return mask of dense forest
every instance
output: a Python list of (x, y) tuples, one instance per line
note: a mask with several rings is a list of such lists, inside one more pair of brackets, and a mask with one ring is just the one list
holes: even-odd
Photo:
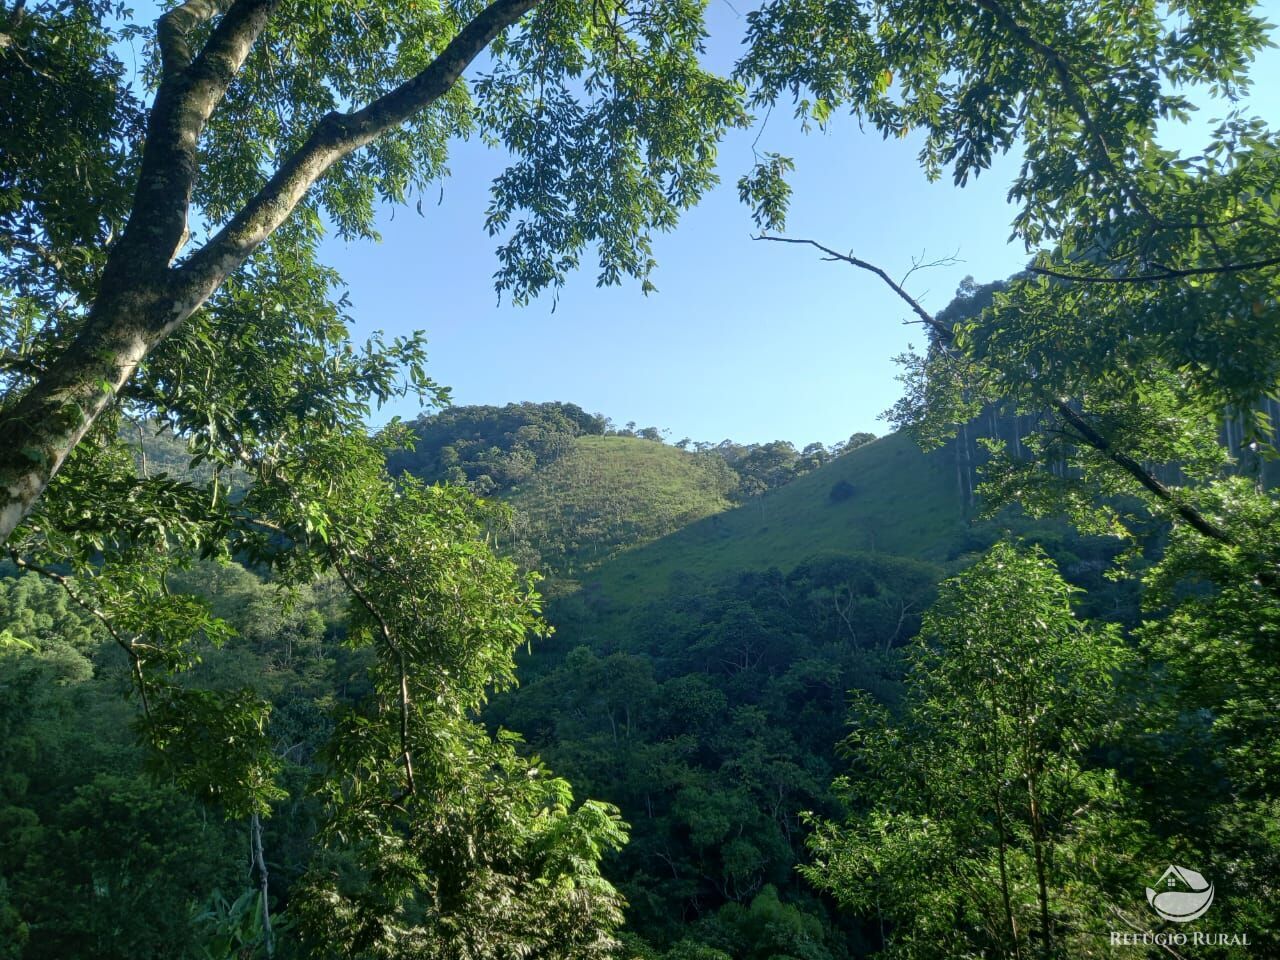
[[(1276, 495), (1280, 382), (1280, 138), (1248, 105), (1251, 67), (1274, 29), (1247, 0), (762, 1), (736, 12), (733, 62), (709, 56), (707, 6), (688, 2), (183, 0), (140, 15), (104, 0), (0, 2), (0, 957), (744, 960), (1280, 956), (1280, 499)], [(925, 341), (900, 357), (902, 392), (882, 438), (861, 431), (834, 445), (680, 439), (559, 401), (458, 407), (428, 369), (424, 332), (354, 339), (354, 307), (323, 240), (375, 241), (381, 216), (430, 197), (466, 137), (504, 162), (481, 215), (497, 250), (496, 293), (520, 306), (583, 277), (654, 293), (655, 241), (727, 176), (772, 255), (815, 258), (889, 292)], [(869, 251), (786, 233), (789, 200), (807, 171), (760, 139), (769, 120), (808, 132), (842, 124), (918, 144), (921, 174), (963, 186), (1012, 152), (1011, 229), (1027, 258), (1016, 276), (965, 281), (948, 307), (933, 313)], [(721, 144), (752, 135), (750, 168), (730, 171)], [(427, 411), (409, 422), (381, 413), (401, 398)]]
[[(534, 464), (520, 482), (500, 489), (516, 512), (494, 520), (512, 554), (523, 552), (526, 509), (563, 522), (537, 539), (546, 556), (602, 557), (584, 571), (550, 565), (545, 591), (557, 597), (544, 616), (557, 630), (520, 661), (520, 686), (498, 696), (480, 715), (492, 731), (514, 731), (584, 794), (615, 804), (629, 825), (629, 842), (606, 861), (605, 871), (628, 901), (627, 944), (636, 952), (720, 951), (730, 956), (844, 957), (864, 952), (870, 942), (796, 871), (807, 860), (805, 816), (844, 809), (831, 784), (841, 768), (834, 747), (844, 736), (849, 689), (868, 690), (887, 704), (901, 700), (901, 652), (916, 633), (941, 579), (1008, 526), (967, 524), (931, 531), (932, 560), (875, 552), (820, 552), (786, 571), (759, 567), (722, 542), (713, 553), (721, 567), (695, 576), (675, 572), (668, 588), (627, 595), (628, 578), (609, 564), (646, 543), (683, 560), (663, 536), (702, 518), (731, 529), (741, 514), (746, 541), (759, 537), (759, 505), (734, 506), (724, 494), (737, 478), (719, 453), (688, 451), (647, 439), (567, 429), (559, 456)], [(369, 650), (352, 648), (343, 584), (335, 575), (292, 587), (245, 558), (200, 563), (171, 577), (171, 590), (203, 598), (226, 628), (227, 638), (202, 644), (187, 681), (209, 690), (248, 691), (270, 705), (267, 729), (280, 780), (294, 796), (265, 821), (212, 819), (198, 799), (174, 787), (154, 794), (155, 760), (134, 735), (122, 656), (95, 617), (56, 582), (10, 567), (3, 582), (9, 647), (3, 658), (8, 770), (41, 761), (39, 776), (21, 775), (6, 795), (6, 820), (18, 826), (6, 866), (13, 935), (29, 938), (24, 956), (138, 956), (178, 941), (215, 952), (263, 942), (260, 900), (247, 888), (246, 845), (261, 844), (265, 882), (278, 929), (311, 864), (324, 811), (303, 785), (324, 772), (323, 746), (334, 730), (335, 714), (371, 696)], [(481, 450), (475, 477), (506, 476), (549, 425), (577, 424), (581, 412), (571, 404), (546, 403), (494, 408), (451, 407), (414, 425), (421, 441), (391, 462), (432, 480), (433, 447)], [(785, 493), (828, 516), (876, 494), (872, 443)], [(1100, 577), (1112, 548), (1019, 520), (1015, 526), (1051, 545), (1067, 568), (1118, 606), (1122, 597)], [(139, 473), (185, 466), (183, 445), (145, 429), (124, 431)], [(960, 505), (943, 465), (926, 490), (946, 515)], [(127, 791), (149, 802), (122, 821), (108, 798)], [(786, 534), (800, 551), (812, 549), (817, 530), (787, 523)], [(582, 522), (593, 511), (601, 516), (635, 515), (647, 528)], [(87, 750), (81, 732), (86, 722), (116, 731)], [(598, 482), (619, 459), (631, 486)], [(158, 927), (136, 904), (165, 905), (166, 924)], [(70, 858), (76, 874), (44, 866), (50, 856)], [(886, 479), (927, 459), (909, 448), (910, 465), (894, 464)], [(577, 455), (588, 462), (568, 474), (555, 465)]]

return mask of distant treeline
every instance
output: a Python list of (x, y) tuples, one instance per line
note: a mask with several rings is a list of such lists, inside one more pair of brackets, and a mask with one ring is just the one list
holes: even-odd
[[(418, 418), (413, 427), (418, 439), (414, 450), (393, 452), (388, 462), (393, 472), (409, 472), (429, 482), (463, 483), (480, 496), (499, 496), (533, 477), (538, 469), (563, 457), (581, 436), (623, 436), (665, 444), (668, 431), (651, 426), (639, 428), (633, 420), (620, 427), (604, 416), (588, 413), (576, 404), (523, 402), (500, 407), (485, 405), (452, 407)], [(874, 434), (859, 431), (846, 440), (829, 446), (816, 442), (800, 448), (785, 439), (762, 444), (741, 444), (728, 439), (715, 443), (684, 438), (672, 445), (693, 455), (718, 457), (731, 468), (733, 479), (727, 497), (736, 503), (783, 485), (876, 438)]]

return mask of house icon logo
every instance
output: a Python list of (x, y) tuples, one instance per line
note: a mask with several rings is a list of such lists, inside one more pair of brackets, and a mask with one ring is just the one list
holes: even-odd
[(1188, 868), (1170, 865), (1157, 882), (1154, 888), (1146, 887), (1146, 897), (1153, 910), (1165, 920), (1180, 923), (1190, 922), (1204, 915), (1212, 904), (1214, 897), (1214, 886), (1201, 874)]

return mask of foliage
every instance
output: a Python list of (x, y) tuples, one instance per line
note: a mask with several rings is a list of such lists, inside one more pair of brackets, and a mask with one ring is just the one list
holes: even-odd
[[(394, 745), (382, 742), (370, 757), (370, 731), (353, 718), (343, 726), (335, 746), (348, 780), (330, 784), (331, 814), (324, 828), (333, 858), (304, 876), (296, 908), (310, 956), (593, 957), (610, 955), (614, 942), (606, 932), (621, 922), (621, 899), (599, 874), (596, 861), (627, 838), (613, 807), (589, 802), (573, 810), (568, 785), (516, 755), (510, 736), (491, 740), (474, 724), (426, 710), (416, 760), (414, 793), (402, 795), (394, 763), (376, 762), (376, 753), (394, 757)], [(362, 756), (355, 768), (351, 753)]]
[(345, 556), (336, 566), (353, 597), (350, 642), (374, 647), (373, 697), (340, 715), (323, 755), (321, 854), (301, 882), (295, 909), (304, 940), (315, 955), (418, 956), (599, 955), (611, 947), (610, 929), (621, 921), (620, 901), (598, 872), (598, 858), (626, 837), (611, 808), (590, 803), (573, 810), (569, 786), (518, 755), (508, 737), (492, 740), (470, 718), (492, 688), (511, 684), (514, 650), (540, 629), (531, 577), (519, 580), (510, 561), (500, 560), (481, 537), (492, 514), (459, 488), (428, 486), (407, 480), (362, 503), (376, 536), (345, 539)]
[[(903, 956), (931, 955), (957, 930), (975, 952), (1088, 956), (1107, 908), (1122, 921), (1156, 850), (1230, 865), (1223, 917), (1274, 934), (1275, 741), (1276, 515), (1274, 495), (1231, 474), (1232, 458), (1277, 453), (1265, 399), (1277, 390), (1276, 134), (1230, 107), (1267, 27), (1242, 0), (856, 3), (769, 0), (750, 13), (736, 82), (703, 68), (703, 5), (670, 0), (612, 9), (576, 2), (355, 6), (296, 0), (189, 1), (166, 12), (134, 78), (114, 51), (145, 36), (126, 9), (89, 1), (7, 6), (0, 14), (0, 341), (0, 530), (22, 578), (5, 584), (0, 679), (3, 934), (27, 956), (152, 956), (194, 943), (195, 905), (248, 884), (228, 853), (232, 820), (288, 810), (297, 822), (266, 829), (286, 868), (273, 882), (259, 861), (254, 918), (282, 901), (306, 948), (323, 956), (601, 956), (612, 950), (622, 900), (598, 867), (626, 835), (612, 807), (585, 802), (475, 715), (494, 688), (511, 685), (516, 648), (543, 630), (533, 583), (489, 546), (510, 517), (466, 491), (389, 475), (384, 456), (410, 439), (402, 424), (368, 436), (373, 409), (395, 395), (448, 400), (427, 375), (422, 336), (352, 343), (341, 279), (316, 259), (326, 223), (345, 236), (371, 236), (378, 202), (409, 200), (445, 174), (451, 138), (476, 134), (510, 153), (485, 218), (500, 247), (496, 285), (518, 302), (561, 284), (594, 253), (602, 285), (630, 276), (652, 290), (652, 240), (715, 182), (716, 140), (756, 107), (793, 97), (801, 123), (824, 125), (845, 110), (889, 137), (922, 131), (924, 171), (964, 182), (1016, 145), (1025, 159), (1012, 185), (1015, 234), (1035, 252), (1028, 272), (933, 319), (927, 352), (910, 357), (899, 422), (938, 442), (995, 408), (1042, 422), (1032, 437), (994, 438), (984, 497), (1132, 541), (1171, 527), (1168, 553), (1149, 552), (1132, 699), (1117, 699), (1111, 676), (1126, 656), (1114, 629), (1082, 625), (1044, 557), (1002, 548), (942, 594), (899, 711), (891, 665), (933, 580), (927, 570), (877, 554), (959, 557), (975, 542), (938, 461), (922, 469), (900, 439), (879, 440), (825, 465), (837, 451), (782, 443), (717, 448), (751, 502), (609, 564), (565, 612), (582, 642), (501, 709), (579, 780), (619, 801), (638, 839), (616, 862), (642, 927), (672, 957), (839, 956), (840, 928), (794, 881), (801, 803), (827, 818), (810, 875), (885, 928), (881, 944)], [(618, 437), (574, 407), (485, 412), (478, 435), (423, 451), (432, 476), (510, 492)], [(876, 687), (854, 754), (866, 775), (847, 780), (848, 824), (825, 783), (834, 703), (850, 685)], [(695, 514), (680, 490), (656, 525), (613, 498), (588, 519), (596, 542), (662, 534)], [(781, 227), (790, 160), (765, 151), (738, 189), (763, 226)], [(191, 470), (140, 471), (126, 423), (154, 423), (186, 445)], [(1194, 96), (1229, 109), (1205, 151), (1187, 157), (1162, 145), (1165, 127), (1188, 117)], [(642, 593), (665, 601), (619, 635), (590, 618)], [(675, 459), (719, 508), (725, 471)], [(273, 580), (272, 600), (226, 565), (233, 556)], [(780, 567), (707, 589), (700, 575)], [(343, 624), (324, 595), (337, 579), (351, 607)], [(536, 518), (539, 536), (575, 522), (568, 513)], [(121, 732), (133, 726), (153, 748), (148, 762)], [(586, 550), (565, 535), (565, 566)]]
[(1120, 901), (1130, 910), (1141, 895), (1142, 827), (1126, 813), (1125, 789), (1114, 772), (1092, 764), (1090, 754), (1102, 745), (1118, 711), (1117, 675), (1130, 657), (1114, 627), (1089, 625), (1073, 617), (1072, 593), (1043, 552), (999, 544), (964, 574), (944, 585), (909, 659), (902, 707), (892, 712), (864, 696), (855, 701), (854, 731), (845, 743), (854, 769), (836, 784), (853, 812), (848, 822), (823, 824), (809, 841), (817, 861), (804, 872), (846, 906), (881, 920), (881, 949), (885, 956), (915, 957), (973, 955), (1067, 957), (1111, 955), (1105, 934), (1109, 902)]
[[(1225, 95), (1247, 87), (1247, 64), (1266, 42), (1265, 24), (1248, 3), (1226, 0), (1176, 4), (1168, 24), (1162, 7), (1109, 0), (1099, 3), (1059, 0), (1028, 7), (987, 0), (963, 7), (923, 0), (903, 0), (871, 6), (855, 3), (830, 5), (803, 0), (771, 0), (748, 16), (748, 49), (739, 65), (739, 75), (752, 85), (754, 102), (772, 105), (785, 96), (795, 97), (797, 117), (823, 126), (845, 110), (890, 138), (917, 130), (925, 134), (920, 163), (931, 178), (949, 167), (958, 185), (988, 168), (994, 156), (1019, 145), (1027, 157), (1010, 189), (1020, 208), (1015, 231), (1031, 243), (1100, 234), (1116, 225), (1111, 217), (1145, 216), (1144, 204), (1169, 183), (1188, 187), (1166, 193), (1192, 203), (1192, 170), (1154, 147), (1159, 121), (1185, 119), (1194, 107), (1186, 90), (1193, 82)], [(1164, 239), (1172, 240), (1180, 226), (1196, 218), (1169, 218)]]
[(68, 605), (64, 590), (33, 575), (0, 580), (0, 602), (8, 629), (32, 645), (29, 650), (0, 650), (0, 824), (6, 839), (0, 854), (0, 873), (6, 878), (0, 921), (4, 941), (29, 960), (88, 955), (119, 958), (166, 957), (193, 939), (190, 905), (214, 883), (235, 883), (239, 843), (219, 818), (209, 819), (194, 801), (170, 784), (156, 783), (144, 774), (142, 753), (129, 732), (130, 711), (120, 697), (119, 657), (87, 614)]
[(392, 452), (388, 467), (394, 472), (408, 472), (429, 483), (440, 482), (464, 483), (479, 496), (502, 495), (572, 450), (577, 437), (603, 434), (608, 426), (603, 418), (588, 414), (574, 404), (552, 403), (521, 403), (500, 408), (489, 406), (448, 407), (429, 415), (422, 415), (413, 422), (413, 449)]
[[(1262, 689), (1270, 678), (1269, 633), (1277, 596), (1273, 493), (1260, 482), (1277, 450), (1271, 399), (1276, 394), (1276, 133), (1237, 105), (1253, 54), (1267, 43), (1268, 26), (1249, 2), (1133, 4), (1067, 0), (1029, 5), (986, 0), (965, 6), (922, 2), (832, 5), (779, 0), (750, 14), (751, 47), (738, 68), (762, 105), (792, 94), (802, 120), (824, 124), (846, 109), (887, 136), (923, 132), (922, 166), (930, 177), (949, 168), (959, 184), (986, 169), (997, 152), (1018, 148), (1025, 158), (1009, 190), (1017, 209), (1012, 228), (1033, 255), (1026, 272), (992, 288), (967, 288), (953, 308), (935, 317), (910, 301), (930, 332), (927, 352), (907, 356), (907, 395), (894, 417), (928, 444), (943, 442), (993, 410), (1038, 421), (1033, 434), (993, 438), (983, 493), (989, 509), (1016, 504), (1039, 516), (1068, 516), (1080, 529), (1127, 539), (1131, 564), (1116, 576), (1142, 576), (1146, 620), (1135, 633), (1144, 661), (1116, 756), (1129, 775), (1144, 818), (1170, 849), (1227, 866), (1235, 903), (1223, 912), (1267, 936), (1276, 926), (1268, 890), (1275, 863), (1275, 835), (1267, 823), (1275, 775), (1267, 753), (1240, 764), (1274, 738), (1274, 711)], [(1222, 111), (1203, 151), (1170, 149), (1169, 131), (1203, 107)], [(930, 916), (912, 915), (899, 941), (908, 946), (929, 929)], [(754, 194), (780, 197), (777, 177), (764, 176)], [(911, 842), (933, 843), (939, 832), (922, 829)], [(762, 219), (777, 227), (778, 212), (762, 205)], [(835, 850), (843, 840), (837, 829), (826, 837)], [(1106, 892), (1100, 880), (1080, 890)]]
[(522, 687), (498, 697), (486, 713), (487, 721), (516, 729), (581, 788), (617, 803), (632, 826), (632, 841), (609, 869), (630, 903), (629, 928), (656, 948), (681, 957), (681, 938), (739, 957), (785, 955), (821, 958), (845, 956), (846, 932), (793, 871), (804, 858), (800, 810), (837, 810), (828, 785), (847, 688), (861, 687), (889, 700), (895, 696), (896, 653), (915, 631), (940, 571), (932, 566), (877, 556), (830, 556), (812, 559), (791, 571), (738, 572), (712, 584), (683, 580), (623, 617), (604, 622), (576, 609), (572, 596), (556, 601), (549, 610), (558, 636), (528, 662)]
[[(235, 566), (191, 565), (190, 555), (165, 553), (153, 609), (172, 611), (166, 631), (159, 631), (155, 615), (96, 617), (103, 603), (121, 603), (118, 585), (139, 589), (139, 570), (104, 539), (105, 555), (85, 556), (74, 583), (42, 563), (47, 589), (64, 602), (72, 595), (96, 612), (83, 617), (113, 634), (126, 653), (147, 652), (133, 661), (141, 715), (134, 720), (153, 749), (147, 763), (163, 780), (201, 796), (231, 819), (289, 808), (300, 821), (266, 833), (287, 867), (272, 886), (285, 895), (299, 935), (399, 956), (408, 941), (372, 937), (368, 912), (319, 909), (328, 864), (349, 864), (359, 879), (342, 894), (386, 904), (387, 911), (417, 915), (428, 902), (434, 922), (413, 949), (455, 950), (461, 937), (480, 955), (518, 943), (530, 948), (604, 951), (620, 918), (618, 897), (598, 873), (596, 861), (625, 834), (607, 806), (572, 806), (567, 785), (518, 755), (509, 741), (492, 741), (470, 718), (493, 686), (511, 682), (513, 650), (539, 631), (537, 594), (485, 543), (486, 530), (504, 524), (503, 512), (454, 487), (425, 487), (411, 478), (393, 484), (382, 470), (381, 440), (328, 434), (320, 424), (321, 438), (286, 459), (258, 462), (251, 485), (224, 509), (255, 520), (231, 532), (239, 552), (274, 567), (277, 585), (269, 590)], [(325, 570), (354, 606), (349, 628), (336, 621), (331, 582), (308, 585)], [(415, 848), (420, 869), (398, 874), (397, 843)], [(209, 889), (174, 888), (187, 898), (173, 913), (184, 919)], [(56, 625), (57, 616), (14, 615), (14, 624)], [(374, 823), (382, 823), (390, 845), (372, 844)], [(155, 679), (152, 664), (168, 662), (172, 676)], [(368, 842), (348, 847), (352, 822)], [(317, 778), (320, 794), (309, 800), (307, 774)], [(504, 906), (514, 896), (524, 907), (517, 915)], [(147, 876), (162, 879), (167, 870), (156, 864)], [(190, 927), (172, 941), (193, 942)], [(354, 648), (345, 652), (335, 644), (345, 637)], [(361, 784), (382, 783), (385, 795)], [(42, 909), (28, 898), (23, 912)]]
[[(368, 733), (394, 731), (411, 795), (411, 740), (427, 737), (435, 715), (468, 744), (475, 783), (510, 784), (529, 823), (477, 836), (508, 847), (472, 854), (513, 859), (511, 887), (525, 913), (487, 920), (494, 942), (524, 942), (554, 921), (566, 942), (607, 945), (618, 914), (611, 889), (594, 874), (595, 860), (622, 832), (598, 806), (570, 810), (563, 785), (519, 796), (532, 768), (466, 726), (489, 685), (510, 682), (512, 651), (536, 625), (537, 598), (483, 539), (503, 519), (458, 491), (432, 493), (387, 476), (382, 456), (407, 438), (398, 424), (372, 439), (365, 425), (374, 408), (396, 394), (441, 404), (448, 393), (426, 377), (422, 336), (352, 343), (340, 278), (316, 259), (325, 224), (344, 236), (372, 236), (377, 203), (405, 201), (445, 174), (449, 141), (475, 133), (507, 151), (512, 165), (496, 180), (485, 223), (499, 241), (498, 288), (519, 302), (560, 283), (594, 252), (602, 285), (636, 277), (651, 290), (651, 240), (714, 183), (715, 142), (725, 129), (745, 123), (739, 86), (702, 68), (702, 5), (658, 2), (601, 20), (595, 4), (520, 2), (354, 7), (294, 0), (172, 4), (150, 33), (127, 8), (101, 3), (18, 3), (0, 10), (0, 54), (8, 82), (0, 104), (0, 336), (5, 348), (0, 424), (0, 533), (15, 564), (60, 586), (124, 655), (155, 775), (211, 802), (225, 817), (261, 819), (300, 791), (273, 717), (281, 690), (220, 655), (236, 634), (208, 597), (170, 588), (199, 563), (234, 556), (268, 572), (287, 590), (336, 574), (358, 603), (357, 634), (374, 621), (367, 677), (340, 710), (314, 693), (315, 663), (295, 664), (306, 696), (285, 698), (283, 717), (314, 753), (334, 714), (363, 717)], [(138, 470), (123, 422), (156, 424), (186, 445), (190, 469)], [(293, 646), (324, 652), (314, 621), (287, 638), (282, 673), (294, 673)], [(334, 779), (387, 759), (376, 752), (357, 761), (346, 741)], [(142, 72), (132, 76), (114, 51), (141, 40)], [(387, 711), (388, 677), (398, 678), (400, 710)], [(485, 69), (469, 84), (459, 76), (483, 52)], [(331, 819), (342, 819), (349, 798), (329, 794)], [(8, 631), (4, 654), (35, 642)], [(494, 815), (481, 798), (469, 796), (475, 818)], [(69, 669), (86, 670), (66, 649), (56, 652)], [(388, 930), (377, 949), (399, 950)]]
[(232, 903), (218, 890), (214, 890), (205, 906), (196, 913), (194, 920), (197, 930), (195, 938), (195, 952), (203, 960), (230, 960), (257, 956), (265, 950), (266, 941), (263, 914), (262, 894), (251, 890), (243, 892)]
[[(668, 449), (657, 428), (613, 427), (610, 421), (566, 403), (521, 403), (498, 408), (487, 406), (449, 407), (413, 422), (413, 450), (391, 452), (389, 462), (392, 472), (406, 472), (425, 481), (462, 483), (480, 496), (503, 498), (516, 509), (515, 541), (508, 549), (526, 568), (543, 570), (562, 580), (575, 580), (615, 554), (666, 536), (695, 521), (787, 483), (874, 439), (872, 434), (860, 433), (830, 448), (814, 442), (800, 451), (785, 440), (768, 444), (707, 443), (685, 440)], [(653, 441), (652, 447), (627, 442), (634, 439)]]

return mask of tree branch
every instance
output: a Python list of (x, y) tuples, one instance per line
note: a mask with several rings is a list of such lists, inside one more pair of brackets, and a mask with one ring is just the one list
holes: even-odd
[(976, 6), (992, 15), (998, 25), (1016, 40), (1041, 57), (1057, 79), (1062, 94), (1082, 125), (1100, 160), (1118, 182), (1123, 193), (1136, 209), (1157, 223), (1165, 225), (1161, 218), (1152, 211), (1138, 186), (1113, 156), (1111, 147), (1098, 125), (1081, 92), (1081, 88), (1085, 86), (1076, 79), (1072, 65), (1058, 50), (1037, 38), (1030, 28), (1020, 22), (996, 0), (973, 0)]
[(268, 182), (228, 224), (178, 270), (178, 304), (171, 325), (175, 326), (195, 309), (287, 218), (309, 189), (333, 164), (432, 105), (456, 83), (465, 69), (497, 36), (538, 4), (540, 0), (496, 0), (467, 24), (425, 70), (363, 108), (350, 113), (330, 113), (319, 122), (302, 146), (280, 166)]
[[(116, 286), (127, 287), (142, 278), (159, 279), (185, 241), (191, 195), (198, 172), (198, 142), (211, 115), (221, 101), (273, 13), (277, 0), (188, 0), (157, 21), (157, 35), (162, 54), (162, 80), (148, 119), (146, 140), (131, 217), (104, 271), (102, 287), (108, 293)], [(192, 60), (188, 34), (194, 26), (219, 14), (225, 8), (227, 12), (213, 29), (201, 52)]]
[(1219, 542), (1229, 544), (1234, 542), (1232, 537), (1189, 505), (1179, 500), (1172, 491), (1134, 459), (1121, 451), (1115, 449), (1109, 440), (1096, 431), (1090, 423), (1064, 399), (1055, 397), (1053, 404), (1056, 412), (1077, 434), (1077, 439), (1100, 452), (1123, 469), (1160, 500), (1172, 506), (1176, 513), (1191, 526), (1203, 535)]
[[(1077, 432), (1078, 439), (1116, 464), (1156, 497), (1171, 507), (1186, 522), (1204, 536), (1225, 544), (1234, 544), (1234, 538), (1179, 498), (1136, 460), (1118, 449), (1063, 398), (1054, 396), (1045, 398), (1059, 416)], [(825, 259), (841, 261), (872, 273), (881, 278), (944, 343), (951, 345), (954, 339), (952, 329), (939, 321), (879, 267), (848, 254), (841, 254), (813, 240), (765, 236), (758, 239), (812, 246), (827, 254)]]
[(192, 58), (188, 38), (189, 32), (196, 26), (224, 13), (233, 0), (187, 0), (160, 17), (157, 22), (157, 40), (161, 55), (163, 77), (168, 77), (186, 70), (190, 66)]
[(1071, 65), (1061, 53), (1035, 36), (1031, 29), (1021, 23), (996, 0), (973, 0), (976, 6), (990, 13), (999, 25), (1016, 40), (1041, 57), (1057, 78), (1062, 93), (1089, 135), (1104, 161), (1116, 172), (1116, 166), (1108, 143), (1097, 126), (1092, 113), (1085, 103)]
[[(349, 114), (329, 113), (261, 190), (208, 244), (177, 269), (168, 266), (185, 240), (190, 193), (197, 170), (198, 135), (270, 17), (277, 0), (235, 0), (194, 63), (163, 81), (151, 114), (133, 216), (108, 260), (87, 325), (38, 380), (0, 419), (0, 544), (21, 524), (65, 460), (148, 354), (209, 298), (221, 284), (286, 219), (309, 189), (334, 163), (434, 103), (456, 83), (463, 71), (498, 35), (538, 4), (539, 0), (496, 0), (470, 21), (423, 71), (362, 109)], [(171, 66), (183, 62), (177, 21), (169, 21)]]
[(1028, 267), (1028, 272), (1035, 274), (1073, 282), (1109, 284), (1130, 284), (1165, 281), (1194, 276), (1243, 272), (1271, 267), (1280, 265), (1280, 256), (1259, 260), (1230, 264), (1189, 268), (1173, 268), (1160, 265), (1159, 272), (1144, 274), (1103, 276), (1099, 275), (1079, 275), (1042, 267)]
[(897, 282), (884, 269), (849, 254), (843, 254), (816, 241), (807, 239), (762, 235), (754, 239), (811, 246), (826, 254), (825, 260), (843, 262), (875, 274), (900, 297), (904, 300), (921, 321), (949, 344), (952, 339), (952, 330), (938, 321), (927, 311)]

